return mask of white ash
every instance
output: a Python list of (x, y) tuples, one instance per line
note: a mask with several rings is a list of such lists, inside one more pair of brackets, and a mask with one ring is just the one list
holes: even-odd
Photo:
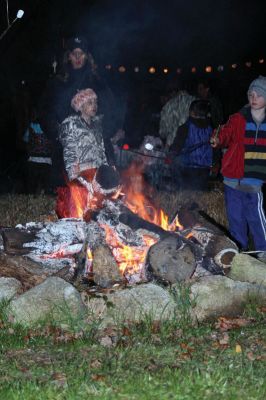
[(49, 257), (41, 255), (29, 253), (27, 257), (36, 262), (40, 265), (44, 267), (46, 271), (52, 274), (59, 271), (65, 267), (69, 267), (69, 272), (70, 274), (74, 274), (74, 272), (77, 266), (74, 257), (56, 258)]
[(36, 238), (34, 241), (24, 244), (23, 247), (30, 247), (35, 249), (31, 251), (31, 254), (55, 254), (59, 253), (63, 256), (76, 253), (82, 249), (82, 245), (86, 238), (86, 222), (79, 219), (62, 219), (55, 222), (44, 223), (41, 230), (36, 233)]
[(198, 278), (206, 276), (212, 276), (213, 274), (209, 271), (202, 267), (201, 263), (199, 263), (201, 262), (197, 263), (196, 268), (192, 276), (190, 277), (193, 278)]
[(98, 214), (96, 218), (98, 224), (103, 225), (107, 225), (116, 232), (118, 239), (125, 244), (131, 246), (142, 246), (144, 245), (142, 233), (141, 235), (140, 230), (136, 231), (124, 224), (119, 221), (119, 217), (122, 211), (125, 207), (123, 203), (119, 200), (115, 202), (108, 200), (104, 202), (104, 207)]
[(86, 226), (86, 240), (88, 244), (88, 247), (92, 250), (102, 244), (105, 243), (105, 233), (104, 229), (100, 227), (98, 223), (94, 221), (90, 221)]
[(213, 239), (214, 235), (213, 232), (211, 232), (205, 228), (201, 227), (199, 228), (194, 228), (190, 231), (194, 238), (200, 243), (203, 248), (207, 248), (206, 247), (211, 239)]

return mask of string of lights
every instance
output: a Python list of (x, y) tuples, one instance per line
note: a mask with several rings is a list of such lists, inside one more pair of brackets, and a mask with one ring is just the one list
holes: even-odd
[(157, 66), (143, 67), (138, 66), (132, 67), (127, 67), (124, 65), (114, 66), (110, 64), (105, 64), (105, 69), (108, 71), (116, 71), (122, 74), (128, 72), (132, 72), (137, 73), (142, 72), (146, 72), (150, 74), (154, 74), (158, 73), (167, 75), (168, 73), (172, 73), (181, 74), (185, 71), (189, 71), (193, 73), (201, 72), (210, 73), (217, 71), (218, 72), (222, 72), (226, 70), (236, 70), (243, 67), (249, 69), (256, 66), (260, 65), (265, 64), (265, 58), (260, 58), (255, 61), (247, 61), (243, 63), (233, 63), (229, 65), (221, 65), (215, 66), (209, 65), (202, 67), (197, 67), (195, 66), (183, 68), (179, 67), (175, 68), (166, 67), (155, 67)]

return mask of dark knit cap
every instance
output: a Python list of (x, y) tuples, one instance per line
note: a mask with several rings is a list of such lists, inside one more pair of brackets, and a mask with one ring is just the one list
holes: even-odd
[(85, 53), (88, 52), (88, 42), (86, 38), (82, 36), (71, 37), (67, 42), (67, 49), (71, 51), (78, 48), (84, 51)]

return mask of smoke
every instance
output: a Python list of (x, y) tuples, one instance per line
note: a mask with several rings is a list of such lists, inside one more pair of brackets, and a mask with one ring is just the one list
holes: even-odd
[[(112, 63), (132, 62), (137, 63), (163, 61), (183, 64), (222, 62), (237, 60), (262, 49), (265, 15), (265, 11), (260, 12), (261, 7), (258, 0), (251, 6), (247, 0), (237, 1), (226, 1), (217, 3), (212, 0), (207, 0), (186, 2), (165, 0), (161, 2), (152, 2), (136, 0), (131, 2), (127, 2), (115, 0), (96, 1), (78, 23), (79, 29), (85, 31), (92, 43), (92, 50), (99, 60)], [(257, 21), (254, 25), (252, 21)]]

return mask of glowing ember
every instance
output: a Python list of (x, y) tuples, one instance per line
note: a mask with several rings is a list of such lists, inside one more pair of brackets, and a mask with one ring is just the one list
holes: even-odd
[(92, 273), (93, 256), (91, 251), (88, 247), (87, 249), (86, 259), (85, 270), (85, 275)]
[[(145, 182), (143, 172), (144, 164), (134, 162), (123, 175), (123, 181), (124, 203), (128, 209), (143, 219), (158, 226), (167, 231), (174, 231), (182, 229), (177, 217), (170, 225), (169, 219), (162, 209), (157, 209), (149, 199), (153, 196), (154, 192), (152, 188)], [(119, 239), (115, 230), (106, 225), (103, 225), (106, 235), (106, 242), (111, 249), (122, 274), (134, 274), (139, 272), (144, 265), (148, 249), (159, 240), (147, 235), (143, 235), (143, 245), (140, 247), (126, 245)], [(95, 210), (99, 205), (100, 200), (95, 195), (91, 195), (85, 187), (75, 183), (69, 183), (69, 197), (66, 206), (71, 217), (78, 218), (83, 218), (87, 221), (89, 220), (87, 212), (91, 210)], [(92, 272), (93, 255), (88, 248), (85, 270), (88, 273)], [(114, 199), (121, 195), (121, 189), (112, 197)], [(86, 177), (87, 181), (91, 182), (91, 177)]]
[(106, 242), (109, 246), (112, 252), (122, 274), (132, 274), (137, 273), (141, 270), (144, 265), (146, 258), (147, 253), (150, 247), (158, 241), (156, 239), (147, 235), (143, 235), (143, 246), (139, 247), (133, 246), (128, 246), (124, 244), (119, 240), (117, 235), (115, 231), (107, 225), (101, 225), (105, 229), (106, 237)]

